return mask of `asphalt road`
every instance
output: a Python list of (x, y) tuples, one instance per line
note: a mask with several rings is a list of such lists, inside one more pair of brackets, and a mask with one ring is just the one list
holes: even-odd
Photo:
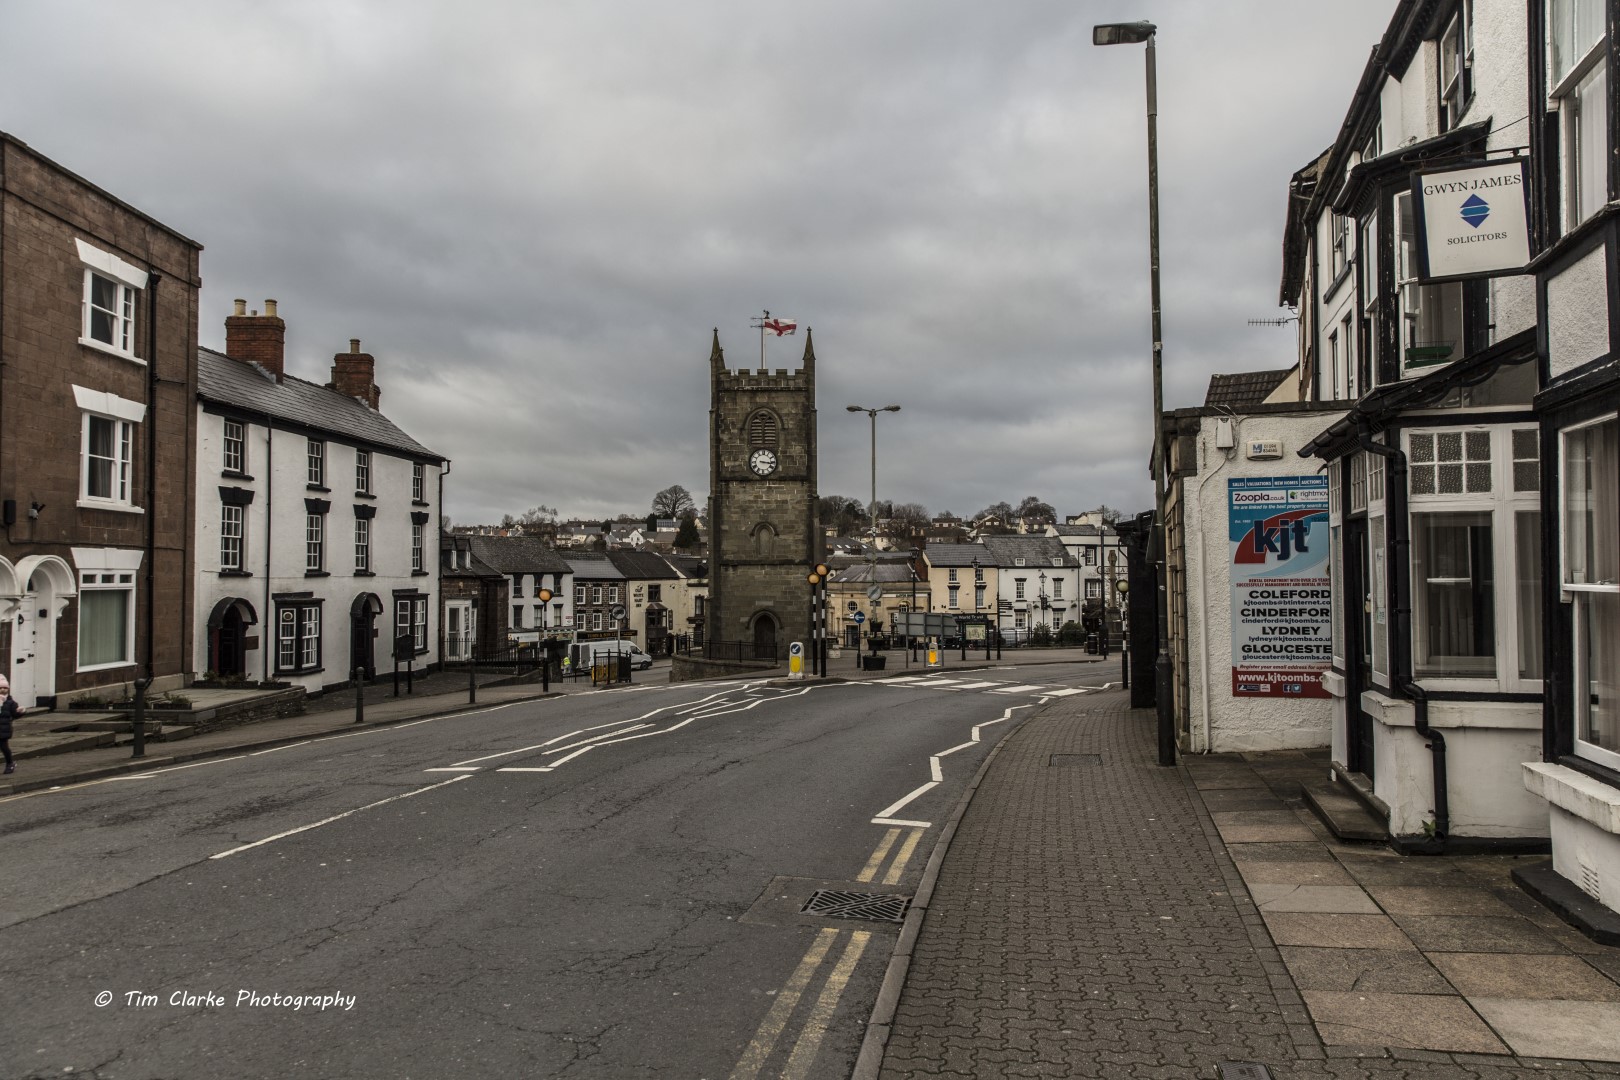
[(993, 742), (1052, 696), (1103, 684), (1101, 670), (1081, 664), (997, 669), (914, 680), (795, 686), (738, 683), (635, 687), (512, 705), (0, 800), (0, 1076), (129, 1078), (384, 1077), (754, 1078), (849, 1075), (899, 923), (800, 914), (815, 889), (909, 897), (942, 825)]

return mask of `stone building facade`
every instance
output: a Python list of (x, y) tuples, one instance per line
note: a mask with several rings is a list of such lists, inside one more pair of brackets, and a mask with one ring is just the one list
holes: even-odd
[(81, 693), (122, 693), (133, 679), (149, 674), (159, 690), (179, 687), (191, 666), (189, 629), (194, 603), (187, 554), (194, 508), (189, 478), (193, 463), (200, 246), (5, 133), (0, 133), (0, 524), (0, 661), (22, 706), (61, 703)]
[(730, 642), (752, 643), (763, 657), (784, 654), (789, 641), (809, 642), (811, 636), (808, 575), (821, 557), (821, 531), (818, 524), (815, 365), (812, 339), (808, 330), (800, 370), (727, 370), (716, 330), (711, 353), (710, 474), (711, 509), (710, 544), (711, 581), (707, 623), (709, 645)]

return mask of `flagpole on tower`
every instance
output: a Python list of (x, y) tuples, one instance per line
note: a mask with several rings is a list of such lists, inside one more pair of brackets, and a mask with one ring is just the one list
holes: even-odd
[(796, 320), (779, 317), (773, 318), (766, 308), (756, 324), (760, 332), (760, 349), (761, 355), (760, 366), (763, 371), (766, 367), (765, 349), (766, 331), (772, 331), (777, 337), (796, 334)]

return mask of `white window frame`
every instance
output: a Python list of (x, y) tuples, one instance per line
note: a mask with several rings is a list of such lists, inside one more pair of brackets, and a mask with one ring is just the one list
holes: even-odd
[(1100, 579), (1092, 578), (1088, 578), (1085, 583), (1085, 599), (1092, 600), (1101, 598), (1101, 583)]
[(1343, 458), (1332, 462), (1327, 466), (1330, 539), (1330, 596), (1332, 647), (1331, 666), (1342, 674), (1346, 669), (1344, 652), (1345, 630), (1345, 604), (1343, 594), (1343, 515), (1341, 509), (1342, 492)]
[(413, 573), (424, 571), (425, 534), (425, 525), (413, 523), (411, 527), (411, 560)]
[[(87, 412), (83, 414), (81, 440), (80, 507), (125, 510), (135, 510), (132, 499), (133, 484), (134, 426), (131, 422), (116, 417)], [(112, 425), (113, 457), (104, 459), (92, 454), (92, 426), (98, 422)], [(92, 459), (111, 462), (109, 485), (112, 494), (105, 496), (93, 494), (90, 489)]]
[[(1440, 129), (1442, 133), (1457, 128), (1470, 105), (1473, 95), (1472, 76), (1474, 37), (1473, 0), (1459, 0), (1458, 8), (1448, 21), (1438, 40), (1439, 55), (1437, 69)], [(1448, 57), (1450, 69), (1448, 76)]]
[(355, 460), (355, 489), (357, 494), (371, 494), (371, 460), (372, 456), (370, 451), (357, 448)]
[[(1417, 248), (1418, 242), (1416, 220), (1410, 191), (1397, 193), (1393, 200), (1395, 289), (1399, 316), (1397, 342), (1400, 379), (1418, 377), (1460, 360), (1466, 353), (1463, 286), (1460, 281), (1426, 285), (1420, 281)], [(1455, 335), (1449, 355), (1442, 360), (1413, 364), (1409, 355), (1413, 349), (1438, 346), (1442, 340), (1433, 337), (1445, 329), (1439, 315), (1450, 303), (1453, 297), (1456, 316)]]
[(355, 563), (354, 568), (357, 573), (369, 573), (371, 569), (370, 551), (371, 545), (371, 519), (356, 517), (355, 522), (354, 540), (355, 550)]
[(220, 539), (220, 571), (240, 571), (244, 569), (245, 557), (245, 529), (246, 507), (239, 505), (223, 504), (221, 510)]
[[(1408, 515), (1439, 513), (1489, 513), (1491, 524), (1493, 591), (1492, 615), (1496, 641), (1495, 676), (1415, 676), (1424, 689), (1512, 693), (1542, 693), (1544, 679), (1523, 678), (1519, 674), (1520, 623), (1516, 531), (1520, 513), (1535, 513), (1539, 531), (1540, 491), (1514, 491), (1512, 432), (1529, 426), (1520, 423), (1495, 425), (1475, 424), (1409, 429), (1402, 433), (1403, 446), (1410, 461), (1413, 436), (1459, 433), (1465, 434), (1483, 431), (1490, 434), (1491, 491), (1424, 495), (1409, 490)], [(1423, 625), (1416, 560), (1419, 556), (1415, 526), (1409, 521), (1411, 570), (1409, 577), (1412, 635), (1411, 649), (1414, 668), (1422, 651)]]
[(310, 487), (325, 488), (325, 442), (311, 437), (307, 439), (306, 447), (307, 465), (307, 482)]
[(412, 463), (412, 498), (414, 502), (420, 503), (425, 502), (425, 466), (421, 463)]
[(322, 669), (322, 616), (320, 603), (306, 600), (280, 602), (276, 609), (276, 673), (281, 674), (308, 674)]
[[(136, 609), (138, 600), (134, 568), (110, 567), (87, 571), (81, 570), (79, 577), (80, 613), (80, 637), (75, 649), (76, 672), (87, 672), (127, 667), (135, 663), (136, 633)], [(83, 598), (89, 593), (122, 592), (125, 596), (124, 657), (117, 660), (87, 665), (82, 663), (83, 631), (87, 623), (83, 613)]]
[(309, 513), (306, 516), (306, 556), (305, 573), (316, 573), (324, 571), (325, 514)]
[[(1559, 491), (1558, 508), (1560, 522), (1558, 532), (1563, 541), (1559, 555), (1560, 599), (1571, 606), (1571, 658), (1572, 696), (1575, 706), (1572, 718), (1572, 747), (1575, 755), (1613, 769), (1620, 769), (1620, 753), (1587, 741), (1581, 737), (1590, 703), (1590, 692), (1585, 690), (1593, 677), (1585, 661), (1585, 642), (1582, 635), (1585, 610), (1597, 595), (1620, 595), (1620, 582), (1600, 581), (1572, 581), (1575, 576), (1590, 577), (1584, 569), (1578, 574), (1571, 564), (1569, 526), (1570, 515), (1568, 478), (1571, 474), (1568, 449), (1570, 435), (1607, 423), (1620, 423), (1620, 414), (1609, 414), (1559, 430), (1560, 477), (1565, 478)], [(1620, 678), (1616, 673), (1609, 673), (1611, 685)]]
[(959, 602), (958, 598), (959, 592), (959, 585), (953, 584), (948, 584), (948, 610), (955, 610), (959, 608)]
[[(146, 287), (148, 275), (144, 270), (108, 252), (76, 239), (77, 256), (83, 268), (81, 332), (79, 344), (143, 365), (147, 362), (135, 355), (136, 332), (135, 315), (137, 307), (135, 295)], [(112, 320), (112, 341), (104, 341), (93, 336), (93, 317), (96, 311), (105, 312)], [(94, 281), (99, 278), (113, 288), (113, 307), (109, 308), (93, 303)]]
[(225, 472), (245, 475), (247, 459), (246, 434), (246, 423), (225, 417), (222, 424), (222, 467)]
[[(1548, 109), (1560, 114), (1559, 173), (1563, 190), (1560, 219), (1565, 234), (1592, 216), (1608, 199), (1608, 121), (1606, 99), (1613, 94), (1608, 84), (1614, 73), (1606, 70), (1607, 27), (1602, 24), (1604, 4), (1595, 0), (1548, 0), (1546, 10), (1548, 78), (1554, 81), (1548, 92)], [(1561, 43), (1557, 38), (1562, 23), (1558, 13), (1596, 15), (1600, 23), (1594, 34), (1587, 26), (1589, 42), (1583, 47), (1576, 38)], [(1591, 128), (1583, 125), (1580, 105), (1584, 89), (1600, 105)], [(1582, 185), (1581, 165), (1593, 166), (1600, 189), (1593, 191)], [(1587, 147), (1581, 138), (1583, 131), (1596, 132), (1604, 141), (1597, 147)], [(1561, 51), (1566, 48), (1578, 54), (1568, 58), (1566, 69), (1560, 74)]]

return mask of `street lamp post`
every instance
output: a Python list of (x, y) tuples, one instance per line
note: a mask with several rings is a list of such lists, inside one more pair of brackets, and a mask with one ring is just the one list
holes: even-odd
[[(875, 516), (876, 488), (876, 415), (880, 412), (900, 412), (901, 406), (897, 404), (891, 404), (878, 408), (870, 408), (854, 405), (845, 406), (847, 411), (853, 413), (867, 413), (871, 422), (871, 495), (868, 508), (870, 533), (870, 542), (868, 548), (869, 584), (875, 584), (875, 553), (877, 534), (877, 524)], [(869, 637), (875, 636), (876, 631), (875, 627), (869, 630)]]
[(1094, 46), (1145, 43), (1148, 170), (1153, 416), (1155, 503), (1155, 523), (1157, 550), (1157, 654), (1155, 662), (1155, 696), (1158, 724), (1158, 763), (1163, 766), (1175, 765), (1175, 744), (1169, 649), (1165, 514), (1168, 461), (1161, 421), (1163, 411), (1161, 302), (1159, 236), (1155, 24), (1144, 20), (1133, 23), (1101, 24), (1094, 26)]

